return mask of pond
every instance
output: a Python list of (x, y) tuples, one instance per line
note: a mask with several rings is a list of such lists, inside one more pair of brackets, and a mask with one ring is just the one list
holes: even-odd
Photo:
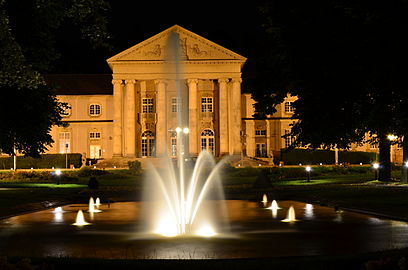
[[(163, 237), (145, 233), (142, 211), (142, 205), (147, 202), (121, 202), (101, 205), (101, 213), (87, 213), (88, 204), (77, 204), (62, 206), (63, 212), (56, 212), (51, 209), (30, 213), (0, 220), (0, 255), (11, 256), (96, 258), (111, 259), (206, 259), (235, 258), (262, 258), (291, 256), (332, 255), (362, 253), (408, 247), (408, 223), (347, 211), (336, 211), (332, 208), (293, 201), (279, 201), (280, 210), (275, 214), (259, 202), (240, 200), (228, 200), (224, 202), (228, 210), (229, 228), (221, 228), (214, 237)], [(92, 224), (86, 226), (73, 226), (77, 213), (80, 209), (84, 211), (85, 220)], [(283, 222), (291, 205), (294, 209), (298, 222)], [(220, 201), (210, 201), (206, 203), (217, 204)]]

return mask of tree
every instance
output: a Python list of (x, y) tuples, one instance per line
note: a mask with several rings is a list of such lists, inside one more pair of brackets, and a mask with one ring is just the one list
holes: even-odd
[(106, 35), (106, 21), (100, 12), (106, 9), (107, 5), (104, 1), (88, 0), (69, 0), (65, 1), (53, 0), (31, 0), (27, 1), (17, 0), (10, 1), (0, 0), (0, 152), (13, 155), (18, 151), (29, 156), (37, 156), (46, 150), (53, 141), (49, 133), (53, 125), (64, 125), (60, 114), (67, 108), (66, 104), (60, 103), (56, 98), (54, 89), (46, 85), (40, 73), (50, 70), (54, 60), (58, 58), (58, 52), (56, 46), (56, 42), (58, 31), (62, 24), (70, 22), (78, 27), (83, 37), (89, 40), (94, 45), (105, 45)]
[[(296, 137), (295, 146), (307, 146), (315, 148), (348, 148), (351, 144), (364, 142), (367, 134), (371, 135), (380, 145), (380, 180), (387, 180), (391, 179), (390, 160), (390, 143), (387, 139), (388, 134), (402, 135), (407, 133), (400, 125), (408, 123), (407, 111), (402, 102), (408, 98), (406, 87), (406, 69), (400, 69), (408, 59), (406, 48), (408, 44), (403, 38), (403, 34), (408, 24), (408, 20), (405, 15), (408, 10), (407, 4), (404, 0), (378, 1), (290, 1), (270, 1), (262, 6), (266, 21), (266, 30), (276, 47), (271, 49), (269, 58), (284, 60), (269, 69), (286, 71), (272, 79), (285, 83), (284, 87), (275, 87), (276, 83), (263, 88), (254, 86), (253, 96), (258, 103), (256, 109), (262, 115), (274, 113), (274, 105), (281, 103), (287, 94), (296, 95), (299, 99), (294, 103), (295, 111), (294, 118), (300, 119), (293, 127), (290, 135)], [(273, 105), (264, 106), (268, 103)]]

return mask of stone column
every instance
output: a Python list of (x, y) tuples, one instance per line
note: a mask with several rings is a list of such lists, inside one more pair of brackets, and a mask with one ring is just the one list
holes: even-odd
[(242, 78), (232, 78), (232, 90), (230, 111), (231, 115), (231, 125), (230, 129), (232, 142), (230, 142), (232, 149), (233, 154), (240, 154), (242, 150), (240, 135), (241, 127), (241, 86)]
[(136, 127), (136, 123), (135, 100), (135, 80), (125, 80), (126, 88), (126, 110), (124, 123), (125, 133), (125, 153), (126, 157), (136, 157), (136, 135), (135, 131)]
[(156, 155), (159, 157), (165, 156), (167, 153), (166, 145), (167, 139), (167, 118), (166, 111), (167, 113), (166, 104), (166, 84), (164, 80), (155, 80), (156, 90), (156, 112), (157, 116), (156, 131)]
[(255, 155), (255, 121), (253, 120), (245, 120), (246, 128), (246, 145), (247, 153), (246, 153), (248, 157), (254, 157)]
[(220, 78), (219, 80), (218, 78), (219, 90), (219, 109), (218, 107), (219, 114), (219, 148), (220, 146), (219, 152), (221, 156), (227, 154), (229, 154), (229, 145), (228, 122), (228, 94), (227, 85), (228, 79), (226, 78)]
[(113, 86), (113, 91), (114, 107), (113, 136), (113, 157), (121, 157), (123, 156), (122, 141), (122, 122), (123, 112), (122, 114), (123, 108), (122, 109), (123, 99), (123, 84), (122, 80), (112, 80)]
[(266, 119), (265, 121), (266, 133), (266, 143), (267, 157), (271, 157), (273, 156), (271, 148), (271, 139), (270, 124), (270, 120)]
[(198, 149), (198, 132), (197, 128), (198, 124), (197, 101), (197, 89), (198, 79), (189, 79), (187, 80), (189, 92), (189, 154), (195, 156), (197, 156), (199, 152)]

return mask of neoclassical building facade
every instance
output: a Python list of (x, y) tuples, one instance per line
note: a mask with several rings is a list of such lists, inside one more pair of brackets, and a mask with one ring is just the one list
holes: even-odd
[[(107, 62), (112, 70), (112, 88), (111, 93), (107, 88), (88, 91), (85, 84), (83, 92), (61, 87), (58, 95), (59, 101), (68, 103), (71, 108), (66, 114), (64, 120), (70, 124), (68, 128), (54, 127), (52, 133), (55, 143), (49, 152), (79, 152), (92, 159), (125, 157), (131, 158), (175, 156), (177, 151), (177, 128), (188, 129), (188, 134), (184, 134), (185, 150), (190, 156), (197, 156), (202, 149), (209, 150), (217, 156), (241, 154), (241, 70), (245, 62), (246, 58), (179, 26), (176, 25), (108, 59)], [(168, 36), (177, 33), (180, 45), (180, 60), (178, 65), (168, 57), (171, 52), (168, 43)], [(48, 80), (57, 84), (56, 78), (49, 75)], [(61, 78), (60, 85), (65, 83)]]
[[(55, 142), (49, 149), (49, 153), (80, 153), (87, 158), (92, 160), (176, 157), (179, 150), (177, 130), (188, 130), (187, 134), (182, 133), (184, 144), (184, 152), (189, 156), (197, 156), (203, 148), (212, 152), (215, 156), (236, 155), (271, 162), (280, 155), (280, 150), (289, 146), (294, 138), (285, 135), (290, 133), (293, 122), (293, 103), (297, 97), (289, 96), (276, 107), (277, 112), (266, 119), (254, 119), (254, 101), (249, 94), (241, 93), (242, 74), (241, 70), (246, 61), (244, 57), (177, 25), (175, 25), (144, 41), (108, 59), (112, 74), (99, 75), (91, 74), (56, 74), (46, 76), (46, 80), (57, 87), (59, 101), (68, 103), (71, 108), (64, 113), (64, 120), (70, 125), (66, 127), (53, 127), (51, 134)], [(168, 42), (170, 36), (176, 34), (179, 44), (179, 61), (174, 61), (174, 50)], [(366, 144), (362, 146), (356, 146), (353, 150), (378, 152), (378, 148)], [(395, 146), (394, 161), (400, 154)]]

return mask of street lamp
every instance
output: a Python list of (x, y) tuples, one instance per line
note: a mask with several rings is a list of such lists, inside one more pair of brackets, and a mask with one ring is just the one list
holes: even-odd
[(310, 174), (312, 169), (311, 166), (306, 166), (305, 169), (307, 173), (307, 182), (310, 182)]
[(380, 164), (376, 162), (376, 163), (373, 164), (373, 168), (375, 172), (375, 180), (378, 180), (378, 171), (380, 167)]
[(394, 160), (393, 146), (393, 142), (397, 140), (398, 138), (398, 136), (392, 134), (388, 134), (390, 135), (387, 135), (387, 139), (391, 142), (390, 147), (390, 161), (393, 162)]
[(55, 172), (55, 174), (57, 178), (57, 185), (61, 184), (60, 183), (60, 177), (62, 173), (60, 169), (57, 169)]

